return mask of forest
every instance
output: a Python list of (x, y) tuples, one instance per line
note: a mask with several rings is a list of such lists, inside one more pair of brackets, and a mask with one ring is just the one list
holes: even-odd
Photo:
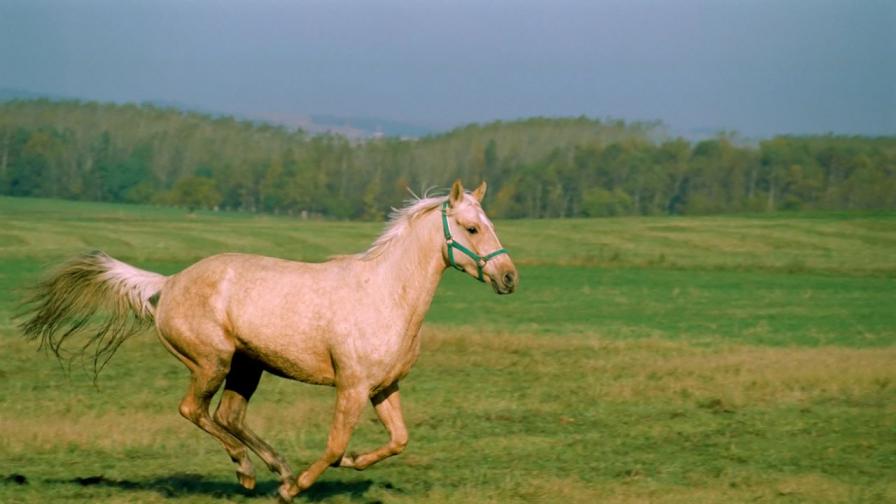
[(816, 136), (781, 136), (749, 143), (730, 133), (695, 142), (667, 136), (661, 124), (587, 118), (535, 118), (470, 125), (420, 139), (380, 138), (359, 141), (332, 134), (314, 134), (269, 124), (145, 105), (41, 100), (0, 102), (0, 194), (80, 200), (141, 203), (199, 209), (275, 213), (308, 217), (379, 220), (413, 192), (446, 187), (457, 177), (472, 185), (486, 179), (490, 188), (486, 204), (491, 215), (500, 218), (545, 218), (637, 215), (719, 214), (811, 210), (876, 210), (896, 208), (896, 137)]

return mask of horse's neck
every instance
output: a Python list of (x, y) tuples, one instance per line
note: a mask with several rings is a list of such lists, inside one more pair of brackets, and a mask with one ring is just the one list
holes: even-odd
[(380, 294), (398, 302), (397, 310), (403, 314), (409, 327), (419, 327), (430, 305), (446, 266), (440, 250), (441, 229), (433, 213), (421, 216), (405, 231), (406, 235), (389, 244), (382, 254), (373, 261), (371, 265), (382, 287)]

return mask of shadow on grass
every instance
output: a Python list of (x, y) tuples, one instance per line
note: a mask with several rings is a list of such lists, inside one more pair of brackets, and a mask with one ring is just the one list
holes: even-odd
[[(275, 498), (279, 482), (271, 480), (259, 482), (254, 490), (245, 490), (234, 481), (207, 479), (199, 474), (180, 473), (170, 476), (140, 480), (119, 480), (98, 476), (80, 477), (64, 480), (60, 479), (44, 480), (44, 483), (103, 487), (123, 490), (154, 491), (166, 498), (175, 498), (196, 495), (201, 495), (225, 499), (239, 497), (257, 498), (268, 500)], [(360, 481), (320, 481), (298, 496), (294, 502), (320, 502), (330, 497), (339, 495), (346, 496), (353, 500), (361, 499), (374, 483), (371, 479)], [(395, 488), (387, 482), (385, 488)]]

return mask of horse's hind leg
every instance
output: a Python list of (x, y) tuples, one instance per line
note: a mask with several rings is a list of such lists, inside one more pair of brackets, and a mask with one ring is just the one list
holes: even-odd
[[(289, 466), (281, 456), (269, 445), (250, 429), (245, 423), (246, 408), (259, 383), (263, 370), (258, 364), (242, 354), (236, 353), (231, 363), (230, 370), (226, 378), (224, 390), (214, 416), (214, 420), (246, 445), (260, 457), (272, 472), (276, 473), (284, 484), (291, 485), (292, 472)], [(254, 474), (240, 473), (238, 470), (238, 477), (242, 485), (250, 489), (255, 483)]]
[[(221, 442), (231, 459), (238, 467), (237, 471), (239, 481), (245, 488), (250, 489), (254, 487), (254, 470), (245, 445), (238, 439), (211, 418), (209, 414), (209, 404), (213, 395), (220, 387), (227, 373), (227, 367), (220, 363), (214, 365), (198, 366), (191, 368), (192, 374), (190, 386), (179, 407), (180, 414), (189, 420)], [(248, 475), (252, 478), (243, 478), (238, 475)]]
[[(225, 339), (206, 339), (203, 345), (196, 345), (194, 341), (184, 338), (177, 347), (169, 339), (169, 335), (160, 331), (159, 335), (163, 345), (191, 371), (191, 381), (187, 391), (179, 406), (180, 414), (220, 441), (233, 462), (238, 465), (237, 474), (254, 475), (254, 470), (245, 445), (211, 418), (209, 414), (209, 405), (212, 397), (224, 381), (229, 370), (234, 351), (233, 347), (224, 343)], [(254, 488), (254, 477), (250, 480), (239, 477), (240, 484), (249, 489)], [(202, 352), (196, 351), (187, 353), (189, 349), (202, 347)], [(191, 341), (194, 345), (186, 345), (183, 341)]]

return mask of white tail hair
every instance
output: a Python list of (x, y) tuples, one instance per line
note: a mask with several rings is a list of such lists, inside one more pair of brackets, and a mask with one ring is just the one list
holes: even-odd
[(17, 317), (27, 317), (20, 327), (28, 339), (39, 339), (42, 348), (48, 348), (60, 358), (75, 356), (62, 354), (62, 345), (69, 338), (76, 335), (86, 335), (88, 340), (80, 349), (80, 354), (90, 347), (94, 348), (93, 362), (95, 376), (101, 370), (124, 340), (152, 323), (155, 315), (155, 302), (168, 277), (139, 269), (117, 260), (100, 251), (94, 251), (69, 260), (37, 285), (32, 294), (24, 303), (24, 311)]

